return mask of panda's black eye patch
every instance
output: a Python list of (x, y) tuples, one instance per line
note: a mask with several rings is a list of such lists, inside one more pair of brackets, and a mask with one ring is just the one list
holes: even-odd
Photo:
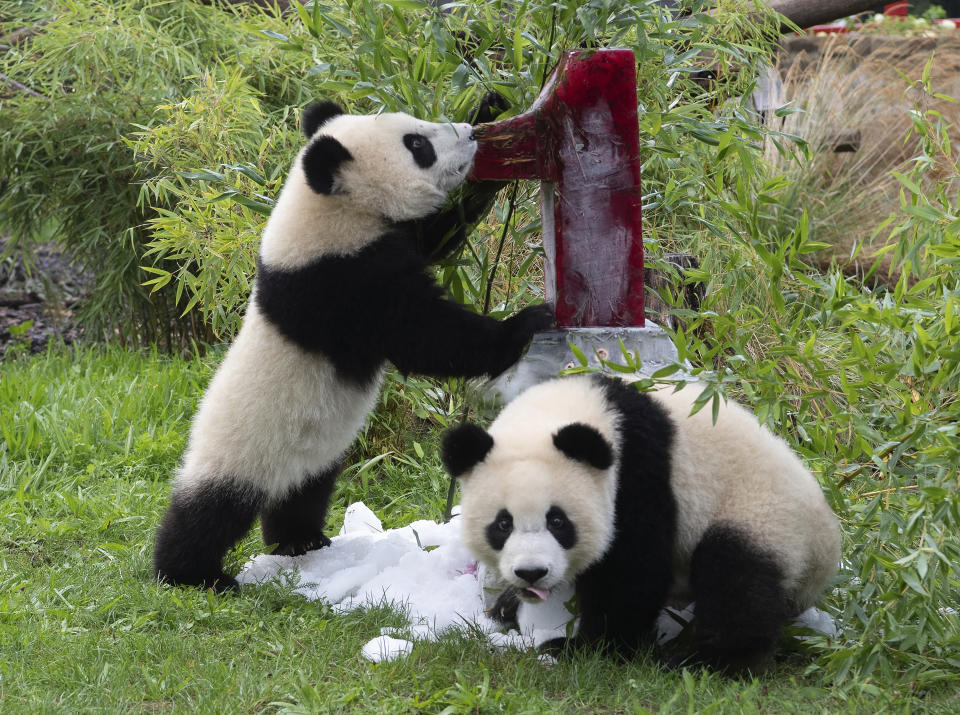
[(495, 516), (493, 521), (486, 527), (486, 537), (488, 542), (493, 549), (498, 551), (502, 549), (513, 530), (513, 521), (511, 513), (505, 509), (500, 509)]
[(571, 522), (562, 508), (552, 505), (546, 514), (546, 525), (548, 530), (564, 549), (571, 549), (576, 543), (576, 526)]
[(437, 155), (431, 141), (422, 135), (413, 133), (404, 135), (403, 140), (404, 144), (411, 153), (415, 161), (420, 168), (426, 169), (432, 166), (437, 160)]

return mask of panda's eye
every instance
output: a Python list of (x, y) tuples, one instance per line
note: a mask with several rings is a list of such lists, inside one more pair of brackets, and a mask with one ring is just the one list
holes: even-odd
[(513, 521), (511, 513), (504, 508), (499, 510), (490, 523), (486, 526), (485, 531), (487, 543), (496, 551), (503, 549), (513, 530)]
[(419, 167), (423, 169), (427, 169), (434, 165), (437, 159), (436, 151), (428, 138), (421, 134), (406, 134), (403, 138), (403, 142), (405, 146), (410, 152), (414, 160)]
[(571, 533), (575, 530), (572, 523), (563, 509), (553, 504), (546, 513), (545, 518), (547, 529), (551, 531), (555, 536), (563, 534)]
[(561, 546), (565, 549), (570, 549), (577, 543), (577, 530), (575, 525), (567, 516), (562, 508), (555, 505), (550, 507), (546, 514), (546, 522), (547, 528)]

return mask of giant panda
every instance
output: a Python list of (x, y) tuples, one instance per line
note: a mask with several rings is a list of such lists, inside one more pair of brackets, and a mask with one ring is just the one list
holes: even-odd
[(468, 422), (445, 433), (441, 456), (450, 474), (460, 479), (463, 541), (509, 587), (494, 609), (499, 614), (510, 613), (510, 597), (538, 603), (561, 585), (574, 585), (580, 627), (572, 640), (554, 639), (540, 647), (556, 655), (585, 647), (611, 651), (627, 658), (649, 642), (657, 615), (665, 605), (683, 606), (694, 600), (693, 651), (678, 658), (732, 674), (761, 671), (769, 664), (783, 624), (816, 602), (835, 574), (841, 549), (838, 523), (813, 476), (783, 441), (764, 427), (744, 408), (730, 402), (720, 409), (715, 425), (709, 408), (690, 415), (699, 386), (642, 393), (627, 383), (602, 376), (574, 376), (532, 386), (505, 407), (487, 430)]
[(534, 332), (550, 326), (552, 312), (544, 305), (529, 307), (503, 322), (474, 313), (448, 299), (427, 270), (431, 258), (448, 253), (493, 197), (483, 184), (449, 208), (442, 208), (449, 192), (464, 181), (478, 147), (469, 124), (425, 122), (401, 112), (367, 116), (349, 115), (334, 103), (321, 102), (306, 109), (301, 121), (308, 141), (295, 160), (262, 236), (252, 294), (241, 328), (208, 387), (192, 423), (189, 442), (173, 484), (171, 502), (155, 537), (154, 574), (166, 582), (228, 590), (238, 583), (223, 571), (222, 556), (244, 535), (259, 514), (264, 541), (278, 554), (295, 555), (330, 544), (322, 529), (340, 460), (376, 403), (385, 364), (389, 361), (401, 371), (438, 377), (496, 375), (515, 362)]

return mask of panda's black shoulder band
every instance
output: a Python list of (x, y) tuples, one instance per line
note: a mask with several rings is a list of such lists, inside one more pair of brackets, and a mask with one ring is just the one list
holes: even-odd
[(611, 447), (601, 434), (594, 427), (581, 423), (573, 423), (561, 428), (553, 437), (553, 445), (568, 457), (575, 460), (583, 462), (597, 469), (605, 470), (611, 466), (613, 461), (613, 455)]
[(459, 477), (484, 459), (492, 448), (494, 443), (491, 435), (477, 425), (470, 423), (465, 423), (449, 430), (444, 434), (441, 450), (441, 457), (448, 472), (454, 477)]
[(321, 101), (310, 105), (303, 110), (301, 117), (301, 126), (304, 133), (308, 138), (313, 136), (320, 126), (333, 117), (344, 114), (344, 110), (338, 105), (331, 101)]

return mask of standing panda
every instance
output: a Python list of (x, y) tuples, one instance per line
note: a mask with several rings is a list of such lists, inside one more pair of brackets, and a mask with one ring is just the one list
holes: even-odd
[(785, 443), (759, 424), (752, 414), (734, 403), (723, 406), (714, 425), (709, 409), (690, 415), (699, 387), (643, 393), (623, 382), (599, 376), (578, 376), (551, 381), (531, 388), (509, 403), (487, 431), (469, 423), (452, 429), (444, 437), (442, 456), (448, 471), (461, 480), (463, 539), (474, 554), (510, 585), (494, 611), (510, 613), (510, 597), (535, 602), (546, 599), (559, 584), (574, 584), (580, 621), (575, 638), (550, 640), (542, 648), (555, 653), (571, 647), (603, 647), (628, 656), (649, 642), (658, 613), (666, 605), (684, 605), (695, 599), (694, 660), (730, 674), (760, 670), (772, 657), (783, 624), (815, 603), (834, 576), (840, 555), (840, 530), (817, 482)]
[(264, 540), (277, 554), (296, 555), (330, 544), (322, 529), (340, 460), (375, 405), (387, 360), (404, 373), (419, 373), (436, 377), (496, 375), (515, 362), (534, 333), (552, 323), (548, 306), (533, 306), (502, 322), (474, 313), (447, 299), (427, 270), (430, 258), (450, 252), (495, 193), (481, 185), (451, 209), (440, 211), (450, 191), (464, 182), (477, 148), (470, 124), (429, 123), (401, 113), (351, 116), (331, 102), (309, 106), (301, 120), (309, 142), (297, 157), (263, 234), (252, 295), (239, 333), (207, 389), (193, 422), (189, 443), (173, 486), (171, 502), (155, 539), (155, 576), (171, 583), (225, 589), (236, 588), (237, 581), (223, 572), (222, 558), (260, 515)]

